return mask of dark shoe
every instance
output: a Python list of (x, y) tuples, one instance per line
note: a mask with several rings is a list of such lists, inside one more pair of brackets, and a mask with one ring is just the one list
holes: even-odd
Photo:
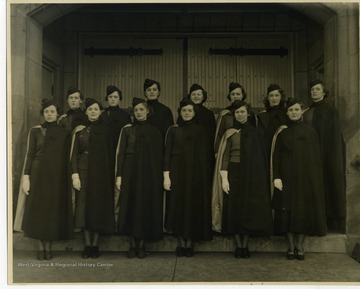
[(53, 256), (52, 257), (52, 252), (50, 251), (45, 251), (45, 259), (47, 260), (51, 260)]
[(297, 260), (303, 261), (305, 259), (305, 255), (303, 251), (298, 250), (298, 251), (296, 256)]
[(185, 256), (185, 248), (180, 246), (177, 246), (176, 249), (176, 255), (177, 257), (181, 257)]
[(41, 261), (42, 260), (44, 260), (45, 256), (45, 252), (41, 250), (40, 249), (37, 253), (37, 259)]
[(90, 246), (85, 246), (84, 251), (82, 253), (82, 258), (86, 259), (91, 257), (91, 255), (92, 251)]
[(99, 252), (99, 247), (97, 246), (93, 246), (91, 249), (91, 258), (96, 259), (97, 257), (98, 259), (100, 255)]
[(144, 247), (140, 248), (139, 248), (137, 256), (138, 256), (138, 258), (142, 259), (146, 257), (146, 251)]
[(189, 247), (185, 249), (185, 256), (188, 257), (192, 257), (194, 255), (193, 248), (191, 247)]
[(248, 248), (246, 247), (247, 248), (242, 248), (241, 251), (241, 257), (247, 259), (251, 258), (250, 257), (250, 253)]
[(287, 259), (290, 260), (294, 260), (295, 259), (295, 255), (294, 251), (290, 251), (290, 248), (287, 252)]
[(131, 247), (128, 251), (127, 253), (127, 257), (129, 258), (133, 258), (136, 257), (137, 253), (137, 251), (135, 247)]
[(234, 257), (238, 259), (241, 258), (242, 253), (242, 249), (239, 247), (238, 246), (235, 250), (234, 255)]

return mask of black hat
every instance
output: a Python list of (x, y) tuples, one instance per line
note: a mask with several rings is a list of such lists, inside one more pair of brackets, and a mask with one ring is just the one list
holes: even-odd
[(232, 104), (231, 109), (233, 111), (234, 111), (239, 108), (243, 106), (247, 106), (246, 107), (249, 112), (250, 106), (250, 105), (243, 100), (237, 100)]
[(197, 108), (197, 107), (194, 102), (190, 99), (186, 97), (185, 97), (180, 101), (179, 105), (178, 110), (179, 115), (182, 108), (183, 107), (184, 107), (188, 105), (192, 105), (194, 108), (195, 113)]
[(270, 84), (267, 89), (267, 94), (268, 94), (272, 91), (276, 90), (280, 90), (278, 91), (282, 90), (280, 86), (277, 84)]
[(146, 100), (141, 98), (134, 97), (132, 101), (132, 104), (133, 108), (139, 104), (142, 103), (146, 103)]
[(289, 98), (287, 102), (286, 103), (286, 108), (288, 108), (296, 104), (300, 104), (301, 108), (303, 105), (303, 104), (299, 99), (295, 98)]
[(228, 100), (230, 100), (231, 102), (230, 93), (237, 88), (240, 88), (242, 92), (243, 98), (242, 96), (242, 100), (245, 100), (246, 98), (246, 93), (245, 89), (238, 83), (232, 82), (229, 84), (229, 91), (227, 96)]
[(84, 98), (81, 92), (78, 88), (72, 87), (71, 86), (68, 90), (67, 95), (68, 98), (69, 96), (70, 95), (75, 93), (79, 93), (80, 94), (80, 98), (83, 100)]
[(198, 90), (202, 90), (203, 94), (203, 99), (202, 103), (204, 103), (207, 99), (207, 93), (204, 88), (200, 85), (196, 83), (194, 83), (190, 88), (188, 98), (190, 98), (191, 93), (194, 91)]
[(159, 91), (161, 90), (160, 85), (160, 83), (154, 80), (149, 79), (145, 79), (144, 83), (143, 87), (144, 85), (144, 90), (145, 92), (147, 88), (150, 87), (155, 84), (157, 85)]
[(99, 105), (100, 110), (102, 110), (102, 106), (100, 102), (95, 99), (91, 98), (86, 98), (85, 101), (85, 107), (86, 109), (92, 105), (96, 103), (97, 104)]
[(56, 108), (58, 113), (59, 113), (59, 109), (54, 100), (44, 99), (42, 99), (41, 108), (40, 113), (43, 114), (44, 110), (48, 107), (54, 105)]
[(325, 84), (322, 80), (318, 79), (313, 79), (310, 83), (310, 88), (318, 84), (321, 84), (324, 88), (325, 86)]
[(119, 95), (119, 99), (122, 100), (122, 94), (121, 90), (117, 87), (112, 85), (109, 85), (106, 90), (106, 96), (105, 98), (106, 102), (108, 100), (108, 96), (114, 92), (117, 91)]

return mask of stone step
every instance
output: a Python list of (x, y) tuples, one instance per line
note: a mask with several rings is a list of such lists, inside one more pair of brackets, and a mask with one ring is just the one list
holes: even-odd
[[(323, 237), (306, 237), (304, 244), (305, 251), (312, 252), (346, 253), (347, 236), (343, 234), (329, 234)], [(286, 237), (274, 236), (269, 238), (251, 238), (249, 242), (249, 249), (254, 252), (284, 252), (287, 248)], [(205, 252), (230, 252), (234, 250), (233, 238), (229, 236), (214, 235), (213, 241), (194, 243), (194, 250)], [(128, 238), (123, 236), (101, 236), (99, 239), (99, 246), (102, 251), (127, 251), (129, 247)], [(84, 246), (82, 233), (76, 233), (73, 240), (67, 241), (58, 241), (54, 242), (52, 247), (54, 251), (82, 251)], [(150, 242), (146, 243), (146, 249), (149, 251), (173, 252), (177, 245), (177, 240), (173, 235), (166, 234), (161, 242)], [(25, 237), (23, 233), (16, 231), (13, 235), (13, 250), (36, 250), (37, 246), (36, 240)]]

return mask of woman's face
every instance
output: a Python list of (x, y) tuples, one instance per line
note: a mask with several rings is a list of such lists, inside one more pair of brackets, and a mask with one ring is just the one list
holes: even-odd
[(148, 100), (156, 100), (159, 96), (160, 92), (159, 92), (157, 84), (156, 83), (146, 89), (145, 91), (145, 95)]
[(287, 114), (290, 120), (295, 121), (300, 120), (300, 119), (302, 116), (302, 112), (301, 105), (298, 103), (295, 104), (291, 106), (287, 109)]
[(82, 102), (80, 95), (80, 93), (78, 92), (76, 92), (72, 94), (71, 93), (68, 97), (68, 101), (67, 99), (70, 108), (73, 109), (81, 108), (80, 107), (80, 106)]
[(279, 90), (273, 90), (268, 93), (268, 98), (270, 106), (270, 107), (274, 107), (279, 105), (281, 100), (281, 92), (280, 94)]
[(146, 105), (147, 104), (141, 103), (134, 107), (134, 115), (137, 121), (139, 121), (139, 122), (147, 120), (147, 116), (149, 112), (149, 110)]
[(241, 106), (241, 107), (235, 110), (234, 112), (234, 116), (236, 120), (242, 124), (246, 123), (248, 119), (249, 114), (247, 110), (246, 106)]
[(94, 121), (98, 120), (101, 114), (101, 110), (98, 104), (96, 103), (94, 103), (86, 109), (86, 114), (89, 120), (93, 122)]
[(200, 104), (202, 103), (204, 98), (203, 91), (200, 89), (192, 91), (190, 95), (190, 99), (196, 104)]
[(46, 107), (43, 111), (43, 115), (46, 122), (53, 122), (57, 120), (58, 113), (57, 112), (57, 108), (53, 105)]
[(184, 121), (188, 121), (192, 120), (195, 115), (195, 113), (193, 105), (187, 105), (183, 107), (182, 107), (180, 111), (180, 115)]
[(109, 106), (114, 107), (119, 106), (120, 100), (119, 94), (118, 91), (114, 91), (114, 92), (108, 95), (107, 98), (109, 105)]
[(243, 98), (242, 89), (239, 87), (231, 91), (229, 95), (230, 95), (230, 98), (232, 103), (237, 100), (241, 100)]
[(310, 88), (312, 89), (310, 90), (312, 99), (314, 102), (318, 102), (324, 99), (325, 93), (322, 85), (321, 84), (317, 84)]

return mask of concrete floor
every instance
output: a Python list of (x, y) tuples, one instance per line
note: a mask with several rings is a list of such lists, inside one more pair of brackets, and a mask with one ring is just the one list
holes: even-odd
[(166, 252), (152, 252), (144, 259), (126, 259), (126, 252), (101, 252), (100, 259), (82, 259), (79, 252), (68, 252), (62, 251), (54, 252), (54, 258), (50, 261), (39, 261), (35, 259), (35, 253), (32, 251), (16, 250), (13, 255), (13, 284), (32, 283), (76, 283), (99, 282), (108, 284), (120, 283), (157, 282), (173, 284), (187, 282), (198, 284), (206, 282), (232, 282), (244, 284), (288, 283), (298, 282), (304, 284), (332, 283), (356, 286), (360, 285), (360, 263), (345, 254), (339, 253), (306, 253), (306, 261), (290, 260), (285, 259), (285, 253), (252, 253), (251, 258), (247, 260), (234, 258), (231, 253), (207, 253), (203, 252), (197, 253), (192, 258), (176, 257), (174, 253)]

